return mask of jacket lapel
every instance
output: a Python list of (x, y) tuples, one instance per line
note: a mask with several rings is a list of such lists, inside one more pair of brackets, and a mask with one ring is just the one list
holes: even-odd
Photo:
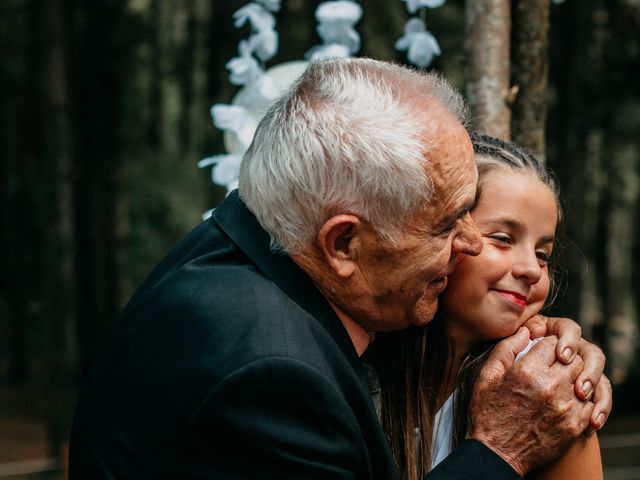
[(261, 226), (255, 217), (239, 197), (238, 190), (234, 190), (213, 212), (212, 218), (240, 250), (246, 254), (261, 272), (269, 278), (298, 304), (319, 321), (336, 342), (360, 378), (364, 378), (365, 374), (362, 364), (344, 327), (330, 305), (305, 272), (298, 267), (287, 254), (274, 252), (270, 248), (270, 239), (268, 234)]

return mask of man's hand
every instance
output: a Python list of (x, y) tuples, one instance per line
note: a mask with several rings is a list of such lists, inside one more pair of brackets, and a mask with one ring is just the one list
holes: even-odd
[(594, 407), (592, 403), (577, 397), (572, 386), (583, 370), (584, 365), (580, 356), (575, 356), (569, 365), (557, 362), (556, 353), (559, 341), (555, 336), (548, 336), (540, 341), (519, 361), (514, 363), (515, 356), (527, 345), (530, 332), (522, 327), (515, 335), (498, 343), (485, 364), (475, 384), (469, 411), (469, 425), (467, 437), (481, 441), (504, 459), (522, 476), (533, 469), (548, 463), (561, 455), (572, 440), (576, 439), (588, 426)]
[(612, 405), (612, 390), (610, 382), (603, 373), (604, 369), (605, 357), (601, 349), (595, 345), (581, 338), (582, 332), (581, 327), (575, 322), (567, 318), (549, 317), (537, 315), (526, 321), (525, 326), (531, 331), (531, 338), (553, 335), (558, 336), (558, 343), (556, 349), (556, 354), (559, 361), (569, 364), (578, 354), (584, 362), (584, 369), (577, 378), (574, 385), (576, 395), (584, 400), (592, 400), (595, 405), (587, 434), (599, 429), (604, 425), (611, 411)]

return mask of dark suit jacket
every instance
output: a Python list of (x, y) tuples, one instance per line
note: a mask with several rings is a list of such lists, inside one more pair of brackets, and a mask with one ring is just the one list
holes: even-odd
[[(239, 198), (235, 191), (215, 211), (213, 217), (199, 226), (166, 256), (132, 298), (116, 323), (106, 349), (93, 367), (79, 399), (72, 428), (70, 470), (71, 479), (139, 479), (143, 478), (234, 479), (265, 478), (292, 479), (398, 479), (398, 474), (364, 379), (365, 371), (346, 332), (335, 313), (304, 272), (287, 256), (270, 252), (268, 236)], [(479, 442), (466, 442), (428, 478), (519, 479), (508, 465)]]

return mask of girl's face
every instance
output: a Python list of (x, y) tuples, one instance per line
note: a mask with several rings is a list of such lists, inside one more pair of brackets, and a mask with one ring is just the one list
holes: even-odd
[(481, 181), (481, 197), (471, 215), (483, 238), (483, 251), (476, 257), (462, 255), (453, 273), (449, 277), (448, 289), (443, 293), (442, 302), (446, 320), (456, 342), (471, 344), (481, 341), (500, 339), (512, 334), (529, 318), (540, 311), (551, 286), (547, 264), (553, 248), (558, 214), (554, 194), (540, 181), (532, 175), (498, 169), (485, 174)]

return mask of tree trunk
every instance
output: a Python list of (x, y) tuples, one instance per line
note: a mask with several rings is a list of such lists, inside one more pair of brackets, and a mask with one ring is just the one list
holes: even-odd
[(637, 219), (637, 207), (640, 189), (640, 177), (638, 173), (640, 165), (640, 149), (634, 142), (621, 145), (613, 145), (610, 150), (618, 153), (610, 157), (610, 202), (608, 220), (607, 257), (608, 261), (607, 278), (608, 293), (607, 298), (607, 319), (608, 323), (607, 342), (608, 359), (612, 382), (618, 385), (625, 380), (630, 368), (634, 363), (638, 338), (638, 320), (635, 297), (632, 286), (633, 264), (633, 253), (635, 228), (634, 219)]
[(23, 292), (17, 292), (17, 301), (23, 304), (17, 308), (24, 317), (17, 316), (13, 319), (23, 322), (24, 336), (24, 353), (26, 364), (25, 379), (32, 395), (42, 396), (43, 370), (47, 368), (44, 356), (45, 344), (44, 326), (48, 312), (45, 295), (46, 285), (45, 279), (49, 261), (47, 254), (47, 218), (50, 211), (51, 190), (56, 183), (50, 171), (50, 165), (43, 161), (45, 150), (44, 140), (45, 124), (44, 98), (45, 94), (44, 72), (45, 52), (45, 18), (42, 12), (43, 0), (26, 0), (26, 28), (25, 89), (26, 107), (24, 111), (22, 130), (22, 156), (19, 160), (19, 192), (15, 228), (18, 234), (13, 256), (17, 258), (11, 261), (13, 288)]
[(549, 16), (550, 0), (515, 0), (513, 15), (512, 83), (518, 92), (513, 106), (512, 129), (514, 139), (537, 154), (539, 159), (545, 161), (545, 151), (546, 94), (548, 74)]
[(126, 5), (125, 0), (112, 0), (104, 2), (74, 2), (73, 46), (70, 77), (71, 81), (74, 165), (74, 220), (77, 258), (74, 275), (76, 280), (78, 345), (81, 378), (86, 373), (103, 341), (119, 309), (117, 300), (118, 284), (117, 268), (116, 199), (120, 190), (122, 105), (124, 82), (130, 66), (130, 32), (125, 13)]
[[(585, 145), (584, 152), (583, 178), (580, 182), (581, 188), (578, 194), (577, 203), (583, 206), (580, 217), (573, 220), (582, 246), (579, 252), (575, 252), (581, 256), (579, 273), (581, 278), (579, 292), (580, 312), (579, 319), (585, 337), (591, 339), (596, 338), (598, 331), (604, 324), (604, 318), (602, 296), (599, 288), (598, 275), (596, 265), (598, 238), (598, 222), (601, 217), (603, 181), (604, 174), (602, 162), (604, 154), (603, 149), (603, 135), (601, 130), (592, 129), (584, 140)], [(578, 285), (572, 285), (575, 292)]]
[(49, 259), (46, 280), (47, 290), (45, 295), (49, 313), (45, 319), (47, 374), (44, 387), (46, 394), (50, 454), (56, 456), (60, 454), (63, 446), (67, 441), (73, 406), (76, 357), (75, 318), (75, 285), (73, 277), (75, 260), (74, 255), (72, 171), (71, 162), (65, 43), (64, 33), (63, 0), (50, 0), (43, 8), (43, 13), (47, 19), (47, 40), (43, 46), (47, 51), (45, 67), (47, 85), (45, 103), (45, 109), (47, 128), (44, 135), (46, 148), (45, 160), (51, 167), (55, 185), (51, 200), (46, 254)]
[(32, 104), (30, 100), (35, 92), (29, 91), (26, 76), (28, 70), (38, 61), (28, 59), (34, 55), (33, 48), (27, 37), (38, 34), (29, 30), (32, 25), (28, 18), (26, 5), (4, 5), (0, 13), (0, 54), (3, 65), (10, 65), (14, 68), (4, 68), (0, 80), (0, 146), (0, 219), (1, 225), (0, 246), (0, 320), (6, 321), (7, 345), (3, 353), (6, 363), (6, 376), (12, 384), (23, 382), (29, 375), (29, 352), (28, 331), (30, 324), (28, 313), (29, 296), (33, 293), (25, 286), (29, 284), (27, 277), (29, 270), (34, 264), (31, 259), (29, 221), (33, 210), (29, 186), (33, 154), (27, 154), (27, 141), (31, 119)]
[(510, 11), (510, 0), (467, 0), (466, 5), (466, 29), (467, 33), (465, 45), (467, 60), (466, 87), (469, 104), (471, 108), (473, 128), (479, 132), (509, 141), (511, 115), (509, 101), (510, 61), (510, 30), (511, 26)]
[(162, 127), (164, 123), (164, 107), (162, 87), (163, 70), (162, 65), (163, 65), (164, 53), (162, 41), (162, 33), (163, 29), (162, 20), (162, 0), (151, 0), (150, 11), (150, 33), (151, 43), (150, 47), (151, 53), (150, 57), (151, 65), (150, 94), (150, 109), (151, 113), (148, 125), (149, 131), (149, 144), (156, 152), (160, 150), (163, 142)]
[(551, 85), (552, 98), (548, 124), (549, 164), (559, 177), (568, 214), (565, 219), (569, 241), (565, 248), (568, 254), (564, 266), (567, 272), (567, 287), (557, 314), (572, 318), (579, 322), (586, 338), (594, 340), (604, 346), (604, 299), (602, 285), (606, 267), (602, 259), (604, 254), (602, 226), (605, 182), (607, 166), (604, 160), (604, 134), (597, 109), (585, 109), (585, 99), (595, 97), (599, 91), (604, 59), (594, 24), (594, 12), (597, 8), (597, 0), (584, 0), (580, 3), (568, 2), (554, 9), (551, 24)]

